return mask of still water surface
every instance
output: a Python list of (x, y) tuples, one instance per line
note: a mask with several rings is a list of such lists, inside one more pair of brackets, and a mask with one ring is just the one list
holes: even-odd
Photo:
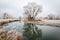
[[(42, 39), (45, 40), (60, 40), (60, 28), (58, 27), (46, 26), (36, 25), (38, 28), (42, 30)], [(21, 33), (22, 34), (23, 33), (23, 29), (24, 23), (22, 22), (12, 22), (14, 23), (10, 23), (6, 26), (3, 27), (8, 29), (6, 30), (15, 30)]]

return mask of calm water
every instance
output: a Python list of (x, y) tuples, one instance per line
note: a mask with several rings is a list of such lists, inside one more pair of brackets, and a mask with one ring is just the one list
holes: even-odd
[[(45, 40), (60, 40), (60, 28), (59, 27), (55, 27), (47, 26), (36, 25), (38, 28), (42, 30), (42, 39)], [(21, 22), (12, 22), (14, 23), (10, 23), (6, 26), (3, 26), (8, 29), (6, 30), (15, 30), (21, 33), (22, 35), (23, 31), (23, 27), (24, 23), (23, 22), (19, 23)]]

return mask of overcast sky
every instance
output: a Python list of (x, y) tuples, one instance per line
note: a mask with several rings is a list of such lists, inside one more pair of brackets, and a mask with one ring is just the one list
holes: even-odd
[[(2, 13), (6, 12), (16, 17), (22, 16), (23, 14), (23, 7), (29, 3), (30, 2), (35, 2), (40, 5), (42, 5), (42, 9), (43, 7), (42, 11), (41, 16), (44, 15), (44, 16), (50, 13), (60, 14), (60, 0), (0, 0), (0, 13)], [(40, 16), (39, 14), (38, 16)]]

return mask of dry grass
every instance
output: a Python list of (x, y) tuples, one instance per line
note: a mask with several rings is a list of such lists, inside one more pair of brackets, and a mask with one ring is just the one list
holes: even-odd
[(0, 31), (0, 40), (22, 40), (22, 36), (17, 32), (13, 30), (9, 31), (8, 31), (5, 29), (1, 28)]

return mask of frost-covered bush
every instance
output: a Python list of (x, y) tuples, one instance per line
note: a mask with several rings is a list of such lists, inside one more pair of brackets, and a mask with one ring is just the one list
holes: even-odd
[(17, 32), (13, 30), (9, 31), (5, 30), (7, 29), (1, 28), (0, 29), (0, 40), (22, 40), (22, 36)]

